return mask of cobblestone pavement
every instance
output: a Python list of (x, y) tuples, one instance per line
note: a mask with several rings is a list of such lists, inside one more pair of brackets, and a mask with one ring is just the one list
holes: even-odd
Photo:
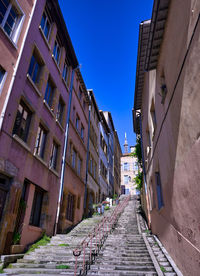
[[(155, 236), (149, 234), (144, 221), (138, 211), (138, 200), (132, 198), (119, 218), (115, 228), (108, 236), (94, 263), (90, 268), (87, 275), (114, 276), (121, 276), (126, 275), (139, 276), (143, 275), (148, 276), (160, 275), (169, 276), (182, 276), (170, 257)], [(5, 275), (19, 275), (28, 276), (37, 274), (44, 275), (74, 275), (74, 258), (72, 252), (74, 248), (78, 245), (92, 228), (102, 219), (99, 215), (83, 221), (78, 225), (68, 234), (52, 237), (51, 241), (48, 245), (40, 247), (33, 252), (26, 254), (23, 259), (19, 259), (17, 263), (12, 264), (9, 268), (4, 269)], [(81, 254), (79, 261), (83, 258)]]

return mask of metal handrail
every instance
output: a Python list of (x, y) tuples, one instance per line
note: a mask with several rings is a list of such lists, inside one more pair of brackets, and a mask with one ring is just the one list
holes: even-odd
[[(114, 228), (121, 213), (123, 211), (127, 204), (130, 199), (130, 194), (126, 199), (120, 202), (115, 208), (110, 216), (104, 216), (98, 225), (93, 228), (91, 232), (88, 233), (88, 234), (80, 244), (80, 246), (74, 249), (73, 252), (75, 259), (74, 276), (78, 275), (77, 274), (78, 266), (78, 257), (81, 256), (81, 252), (83, 254), (83, 258), (81, 267), (79, 273), (80, 276), (83, 275), (87, 275), (87, 272), (90, 268), (91, 264), (93, 264), (95, 259), (99, 252), (109, 233), (111, 233)], [(88, 255), (89, 255), (87, 259), (86, 252), (87, 250)]]

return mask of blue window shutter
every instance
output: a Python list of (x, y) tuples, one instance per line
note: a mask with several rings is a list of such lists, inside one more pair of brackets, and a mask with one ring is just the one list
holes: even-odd
[(158, 207), (159, 211), (164, 205), (163, 200), (162, 189), (161, 184), (160, 173), (158, 172), (155, 173), (156, 181), (156, 187), (157, 193)]

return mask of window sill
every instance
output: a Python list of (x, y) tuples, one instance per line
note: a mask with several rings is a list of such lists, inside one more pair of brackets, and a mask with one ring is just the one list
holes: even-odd
[(59, 74), (61, 74), (61, 71), (58, 64), (57, 63), (57, 62), (53, 54), (52, 53), (52, 58), (58, 70)]
[(36, 226), (29, 224), (28, 226), (29, 230), (31, 230), (37, 232), (41, 232), (44, 230), (38, 226)]
[(51, 48), (47, 39), (43, 32), (42, 28), (41, 27), (40, 25), (39, 28), (39, 29), (44, 41), (45, 41), (45, 43), (47, 46), (49, 50), (50, 52), (51, 50)]
[(0, 26), (0, 28), (8, 39), (14, 48), (17, 50), (18, 48), (14, 41), (12, 39), (4, 30), (2, 26)]
[(30, 83), (40, 98), (42, 95), (39, 90), (35, 84), (32, 80), (29, 74), (27, 74), (27, 78)]
[(15, 133), (13, 136), (13, 139), (19, 143), (22, 147), (25, 147), (23, 148), (30, 152), (31, 151), (30, 147), (17, 135)]
[(34, 157), (41, 162), (44, 166), (48, 167), (47, 163), (39, 156), (36, 154), (34, 154)]
[(55, 114), (54, 113), (51, 109), (47, 102), (45, 101), (47, 100), (43, 100), (43, 102), (45, 106), (52, 116), (54, 118), (55, 118)]
[(57, 124), (64, 133), (64, 129), (60, 122), (59, 122), (57, 118), (56, 121)]
[(66, 82), (62, 76), (62, 80), (66, 88), (68, 93), (69, 93), (69, 89)]
[(53, 173), (58, 177), (59, 177), (59, 175), (57, 171), (51, 167), (49, 167), (49, 170)]

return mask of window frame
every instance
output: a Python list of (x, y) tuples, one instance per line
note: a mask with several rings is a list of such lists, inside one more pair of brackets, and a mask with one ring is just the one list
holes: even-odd
[[(18, 2), (15, 0), (12, 1), (8, 0), (9, 2), (8, 6), (4, 15), (3, 16), (2, 23), (1, 21), (0, 26), (3, 31), (11, 41), (15, 44), (17, 43), (22, 26), (24, 19), (25, 15)], [(5, 25), (9, 23), (7, 23), (9, 17), (11, 13), (11, 9), (15, 10), (16, 14), (17, 14), (17, 18), (12, 27), (11, 26), (11, 31), (9, 34), (5, 29)], [(2, 0), (0, 1), (4, 2)]]
[(84, 131), (85, 129), (82, 123), (81, 126), (81, 131), (80, 132), (81, 138), (84, 142)]
[(59, 149), (59, 145), (54, 141), (56, 140), (53, 140), (51, 152), (50, 163), (50, 168), (54, 170), (57, 170), (58, 164), (58, 159)]
[[(29, 225), (37, 227), (40, 227), (41, 218), (42, 208), (43, 200), (44, 196), (44, 192), (39, 187), (35, 186), (34, 196), (33, 199), (31, 213), (29, 223)], [(40, 194), (39, 205), (36, 196)], [(39, 206), (39, 209), (38, 207)]]
[(36, 140), (35, 150), (34, 154), (39, 156), (40, 158), (44, 159), (44, 156), (45, 148), (47, 140), (47, 135), (48, 133), (44, 126), (41, 124), (39, 124), (38, 129)]
[[(61, 48), (62, 48), (60, 43), (59, 42), (58, 38), (56, 38), (54, 44), (53, 52), (53, 56), (58, 66), (59, 66), (60, 62), (61, 54)], [(59, 49), (59, 53), (58, 51)]]
[(72, 168), (76, 169), (77, 157), (77, 152), (73, 147), (72, 149), (72, 157), (71, 162)]
[(67, 62), (65, 60), (63, 68), (62, 77), (66, 84), (67, 84), (68, 74), (69, 69), (68, 66)]
[[(128, 184), (129, 182), (129, 176), (128, 175), (124, 175), (124, 177), (123, 181), (124, 185)], [(126, 182), (125, 180), (126, 178)]]
[(4, 85), (7, 74), (6, 70), (0, 65), (0, 96), (2, 91)]
[(82, 166), (82, 160), (78, 154), (77, 159), (77, 173), (81, 178)]
[[(45, 99), (45, 101), (52, 110), (54, 97), (55, 92), (54, 94), (55, 90), (55, 86), (51, 78), (49, 76), (47, 83), (45, 91), (44, 101)], [(51, 87), (51, 89), (49, 92), (49, 87)]]
[[(28, 106), (21, 100), (18, 106), (17, 111), (13, 128), (12, 134), (17, 136), (26, 143), (27, 143), (28, 136), (31, 122), (32, 112)], [(27, 119), (25, 123), (24, 134), (19, 134), (20, 129), (23, 124), (23, 120), (24, 112), (25, 110), (27, 113)], [(17, 113), (20, 112), (19, 109), (20, 105), (22, 108), (22, 113), (20, 114)], [(20, 122), (17, 127), (17, 120), (20, 120)], [(18, 118), (16, 117), (19, 116)], [(15, 129), (16, 127), (16, 131)]]
[(76, 115), (76, 122), (75, 123), (76, 129), (79, 133), (79, 129), (80, 119), (78, 115)]
[[(59, 101), (56, 115), (56, 119), (62, 126), (63, 120), (64, 111), (65, 107), (65, 103), (62, 98), (61, 96), (59, 99)], [(60, 109), (61, 106), (61, 111)]]
[[(39, 84), (42, 68), (44, 65), (44, 63), (39, 53), (38, 53), (36, 49), (34, 49), (32, 53), (32, 55), (30, 61), (28, 70), (28, 74), (35, 85), (38, 85)], [(37, 72), (35, 80), (34, 81), (35, 69), (36, 65), (38, 65), (39, 69), (38, 67), (38, 72)], [(31, 63), (33, 58), (35, 59), (34, 62), (32, 70), (32, 72), (30, 72), (31, 67)]]
[(158, 171), (156, 172), (155, 172), (156, 188), (157, 198), (158, 210), (160, 210), (163, 206), (164, 208), (163, 194), (162, 190), (162, 186), (161, 179), (159, 171)]
[[(44, 35), (47, 40), (48, 42), (49, 40), (50, 35), (51, 31), (51, 21), (48, 15), (46, 10), (44, 10), (42, 16), (40, 23), (40, 27)], [(46, 24), (47, 20), (49, 24), (49, 29), (47, 37), (45, 33)], [(44, 26), (42, 29), (42, 25), (41, 25), (43, 17), (44, 13), (46, 17), (45, 21)]]
[(67, 196), (67, 204), (66, 215), (66, 219), (72, 222), (74, 221), (75, 205), (75, 196), (71, 193), (69, 192)]

